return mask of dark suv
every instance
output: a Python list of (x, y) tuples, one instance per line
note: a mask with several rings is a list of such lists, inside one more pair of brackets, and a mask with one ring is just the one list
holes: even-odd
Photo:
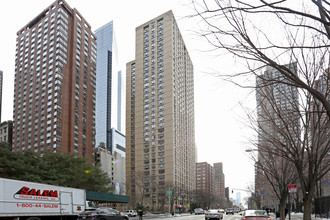
[(77, 220), (119, 220), (129, 220), (128, 216), (122, 215), (121, 216), (120, 212), (114, 209), (110, 208), (98, 208), (96, 209), (85, 210), (79, 214)]
[(230, 214), (234, 215), (234, 209), (230, 208), (227, 208), (225, 211), (227, 215)]

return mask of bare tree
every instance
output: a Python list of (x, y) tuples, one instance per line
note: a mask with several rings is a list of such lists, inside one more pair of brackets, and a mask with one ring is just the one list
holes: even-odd
[[(267, 145), (261, 145), (263, 146), (258, 146), (259, 150), (257, 155), (253, 154), (252, 158), (255, 162), (257, 170), (257, 176), (255, 186), (257, 190), (255, 190), (255, 200), (258, 206), (261, 208), (264, 206), (265, 201), (267, 201), (268, 206), (275, 207), (274, 201), (279, 201), (280, 209), (279, 211), (281, 220), (285, 220), (285, 210), (288, 196), (289, 192), (288, 189), (288, 185), (296, 182), (298, 178), (294, 165), (291, 161), (289, 161), (284, 157), (273, 151), (276, 150), (272, 147), (267, 147)], [(263, 191), (261, 196), (261, 190)]]
[[(235, 76), (248, 77), (252, 75), (257, 75), (264, 67), (269, 66), (279, 71), (283, 77), (280, 79), (273, 79), (268, 83), (283, 83), (297, 87), (312, 95), (315, 99), (319, 101), (327, 115), (330, 119), (329, 83), (325, 91), (315, 90), (315, 83), (320, 76), (324, 74), (325, 70), (329, 67), (330, 11), (330, 3), (326, 0), (293, 1), (283, 0), (272, 1), (260, 0), (192, 0), (196, 12), (203, 22), (201, 24), (201, 33), (214, 49), (219, 51), (218, 54), (230, 55), (235, 58), (236, 63), (235, 67), (244, 62), (244, 70), (238, 70), (232, 67), (233, 72), (219, 73), (220, 76), (235, 83)], [(282, 64), (287, 63), (297, 62), (298, 74), (297, 74)], [(240, 83), (239, 86), (251, 86)], [(329, 75), (327, 75), (327, 81), (329, 82)]]
[[(257, 119), (250, 118), (254, 125), (254, 129), (258, 134), (258, 140), (255, 144), (258, 148), (258, 156), (256, 160), (258, 165), (263, 172), (263, 175), (273, 187), (282, 204), (282, 208), (287, 196), (287, 186), (297, 178), (299, 179), (299, 186), (302, 196), (304, 207), (304, 219), (307, 220), (311, 219), (311, 206), (317, 184), (324, 175), (330, 171), (330, 155), (328, 155), (330, 145), (329, 134), (330, 136), (329, 124), (329, 119), (323, 110), (324, 106), (316, 98), (309, 93), (303, 90), (298, 91), (297, 88), (281, 83), (268, 84), (268, 78), (280, 78), (274, 69), (270, 69), (262, 75), (262, 79), (257, 83), (258, 87), (257, 91), (258, 115)], [(281, 209), (281, 219), (285, 212)], [(294, 70), (293, 67), (287, 67)]]
[[(300, 137), (299, 128), (300, 124), (299, 117), (299, 101), (297, 88), (283, 84), (268, 84), (274, 78), (279, 79), (283, 78), (278, 71), (272, 68), (267, 68), (263, 75), (257, 77), (257, 120), (250, 114), (250, 119), (254, 132), (258, 134), (258, 140), (254, 145), (258, 150), (258, 155), (251, 158), (255, 161), (257, 170), (256, 187), (260, 190), (263, 185), (265, 193), (262, 196), (263, 201), (273, 202), (279, 199), (280, 207), (280, 214), (281, 220), (285, 220), (285, 211), (288, 194), (288, 185), (296, 182), (298, 178), (295, 167), (291, 160), (286, 159), (287, 156), (277, 150), (283, 146), (274, 146), (274, 139), (279, 139), (284, 142), (288, 141), (278, 135), (280, 129), (286, 128), (291, 134), (292, 139), (296, 139)], [(295, 73), (296, 67), (295, 63), (287, 65), (287, 68)]]
[[(330, 146), (329, 141), (329, 130), (330, 108), (329, 93), (330, 89), (329, 68), (330, 10), (330, 3), (326, 0), (295, 1), (281, 0), (276, 1), (256, 0), (192, 0), (195, 10), (205, 25), (202, 30), (202, 35), (218, 53), (223, 55), (223, 51), (235, 58), (237, 67), (242, 63), (243, 69), (232, 68), (234, 72), (218, 73), (223, 78), (244, 87), (254, 87), (254, 84), (237, 83), (236, 79), (242, 77), (249, 79), (253, 76), (257, 76), (263, 80), (263, 87), (275, 85), (279, 86), (288, 85), (299, 89), (300, 102), (292, 103), (294, 108), (289, 111), (281, 109), (281, 105), (274, 105), (272, 117), (276, 116), (277, 120), (268, 121), (276, 132), (272, 133), (265, 131), (262, 136), (276, 153), (278, 157), (283, 157), (294, 165), (299, 178), (300, 187), (304, 204), (304, 220), (311, 220), (311, 202), (314, 195), (316, 183), (329, 171), (329, 160), (328, 151)], [(265, 77), (259, 73), (266, 67), (271, 67), (279, 73), (278, 77)], [(317, 85), (320, 78), (324, 77), (324, 89), (319, 89)], [(292, 68), (282, 63), (295, 63), (296, 68)], [(294, 124), (298, 121), (302, 123), (296, 130)]]

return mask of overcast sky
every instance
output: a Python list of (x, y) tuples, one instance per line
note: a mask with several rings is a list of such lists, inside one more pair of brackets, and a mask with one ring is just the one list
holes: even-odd
[[(97, 0), (93, 1), (85, 0), (66, 0), (72, 8), (76, 8), (88, 22), (94, 31), (108, 22), (113, 21), (117, 39), (120, 65), (125, 73), (125, 64), (135, 58), (135, 28), (155, 17), (169, 10), (173, 11), (177, 21), (194, 66), (195, 82), (195, 112), (196, 140), (198, 156), (198, 162), (207, 162), (211, 164), (218, 162), (223, 162), (226, 183), (226, 187), (244, 189), (254, 181), (254, 168), (253, 163), (245, 151), (247, 147), (247, 138), (251, 135), (243, 123), (246, 117), (241, 105), (254, 107), (255, 97), (250, 90), (240, 88), (231, 84), (223, 82), (218, 78), (210, 74), (213, 70), (229, 68), (233, 64), (232, 57), (218, 57), (208, 52), (208, 46), (196, 32), (200, 28), (195, 19), (188, 18), (193, 12), (188, 0)], [(9, 1), (1, 1), (0, 12), (0, 68), (4, 73), (2, 112), (2, 120), (12, 120), (13, 102), (16, 32), (56, 0), (11, 0)], [(246, 196), (242, 191), (242, 197)]]

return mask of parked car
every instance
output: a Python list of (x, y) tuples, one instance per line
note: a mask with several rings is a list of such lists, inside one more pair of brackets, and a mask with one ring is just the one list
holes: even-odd
[(265, 210), (246, 210), (241, 214), (242, 216), (242, 220), (271, 220), (270, 216), (268, 214)]
[(219, 209), (220, 212), (224, 214), (225, 212), (225, 210), (223, 209)]
[(219, 210), (215, 209), (210, 209), (206, 211), (205, 212), (205, 218), (206, 220), (209, 219), (223, 219), (223, 215)]
[(125, 215), (120, 215), (122, 214), (118, 211), (114, 209), (110, 208), (96, 208), (98, 209), (86, 210), (84, 211), (79, 214), (77, 220), (129, 220), (129, 217)]
[(232, 208), (227, 208), (226, 211), (226, 215), (230, 214), (234, 215), (234, 209)]
[(126, 215), (130, 217), (134, 217), (138, 215), (137, 214), (136, 210), (126, 210), (121, 213), (124, 215)]
[(197, 215), (204, 214), (204, 210), (201, 208), (195, 208), (194, 211), (195, 215)]

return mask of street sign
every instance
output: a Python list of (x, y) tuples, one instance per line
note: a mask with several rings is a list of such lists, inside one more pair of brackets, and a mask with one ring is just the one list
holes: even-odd
[(288, 189), (289, 193), (293, 193), (297, 192), (297, 184), (289, 184)]
[(169, 195), (172, 195), (172, 191), (167, 191), (168, 196)]

